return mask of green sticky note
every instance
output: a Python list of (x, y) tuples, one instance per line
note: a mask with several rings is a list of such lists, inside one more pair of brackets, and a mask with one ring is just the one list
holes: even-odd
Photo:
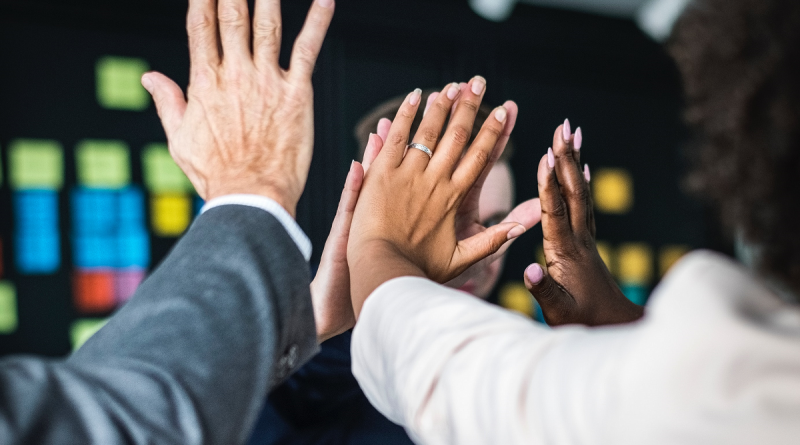
[(107, 323), (108, 319), (78, 319), (73, 322), (70, 329), (70, 336), (73, 348), (73, 351), (79, 348)]
[(141, 76), (150, 69), (147, 62), (141, 59), (108, 56), (101, 59), (96, 64), (96, 93), (99, 104), (104, 108), (116, 110), (142, 111), (150, 105), (150, 95), (141, 85)]
[(10, 334), (16, 331), (18, 324), (16, 293), (15, 287), (12, 283), (5, 281), (0, 281), (0, 334)]
[(58, 190), (62, 188), (64, 179), (63, 168), (64, 163), (62, 146), (57, 142), (50, 140), (34, 140), (20, 139), (12, 142), (9, 147), (9, 162), (10, 184), (15, 189)]
[(145, 147), (142, 156), (142, 161), (144, 181), (146, 186), (151, 193), (190, 193), (195, 191), (190, 181), (177, 165), (170, 155), (166, 144), (152, 144)]
[(124, 142), (118, 141), (85, 140), (78, 144), (76, 152), (77, 176), (80, 184), (89, 188), (112, 189), (122, 189), (130, 183), (130, 163), (128, 146)]

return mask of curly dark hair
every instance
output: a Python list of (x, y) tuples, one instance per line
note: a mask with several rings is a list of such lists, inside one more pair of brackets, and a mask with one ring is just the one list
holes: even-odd
[(756, 265), (762, 274), (778, 280), (796, 295), (800, 295), (800, 0), (694, 0), (677, 24), (668, 46), (683, 75), (687, 102), (687, 120), (697, 133), (696, 144), (692, 152), (695, 169), (687, 181), (691, 189), (712, 200), (719, 208), (723, 222), (747, 243), (756, 247)]

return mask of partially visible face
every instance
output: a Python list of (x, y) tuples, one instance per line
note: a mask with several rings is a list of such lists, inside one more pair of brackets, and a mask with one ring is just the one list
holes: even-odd
[[(505, 162), (499, 162), (492, 169), (486, 180), (481, 193), (479, 203), (480, 207), (479, 214), (480, 221), (486, 227), (498, 224), (507, 216), (512, 209), (514, 198), (514, 190), (513, 181), (509, 165)], [(503, 268), (505, 256), (488, 265), (478, 272), (477, 276), (463, 285), (460, 289), (483, 299), (488, 298), (497, 283)]]

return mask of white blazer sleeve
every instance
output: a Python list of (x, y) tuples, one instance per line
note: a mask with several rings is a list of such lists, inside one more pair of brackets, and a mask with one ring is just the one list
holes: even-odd
[(605, 420), (613, 408), (618, 365), (629, 346), (629, 328), (595, 329), (590, 336), (585, 328), (570, 327), (553, 330), (470, 296), (423, 279), (405, 277), (382, 284), (367, 300), (354, 331), (352, 343), (353, 372), (371, 403), (391, 420), (404, 426), (416, 442), (428, 444), (487, 444), (594, 443), (604, 435)]

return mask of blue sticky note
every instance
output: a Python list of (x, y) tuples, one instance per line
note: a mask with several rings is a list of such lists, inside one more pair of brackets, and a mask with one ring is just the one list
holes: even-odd
[(199, 216), (205, 203), (205, 201), (201, 198), (202, 197), (196, 196), (194, 200), (195, 212), (194, 211), (195, 216)]
[(44, 191), (24, 191), (13, 193), (13, 203), (16, 234), (35, 234), (41, 232), (50, 232), (57, 231), (58, 227), (58, 195), (56, 192)]
[(147, 232), (143, 230), (132, 230), (123, 232), (116, 238), (118, 257), (116, 267), (121, 268), (147, 268), (150, 264), (150, 254), (149, 237)]
[(53, 231), (49, 233), (45, 232), (35, 233), (18, 233), (15, 237), (15, 262), (17, 270), (22, 274), (30, 275), (35, 274), (51, 274), (57, 272), (60, 266), (61, 257), (60, 254), (60, 237), (57, 231)]
[(111, 268), (116, 267), (118, 260), (118, 248), (115, 235), (82, 235), (74, 237), (73, 248), (73, 260), (76, 267), (89, 269), (96, 268)]
[(129, 187), (119, 192), (118, 209), (118, 217), (121, 230), (126, 231), (132, 230), (132, 228), (139, 228), (144, 229), (145, 225), (145, 216), (144, 212), (145, 206), (144, 193), (137, 187)]
[(97, 190), (81, 188), (72, 192), (72, 228), (74, 233), (80, 235), (109, 235), (113, 234), (117, 223), (117, 193), (109, 190)]
[(624, 283), (621, 287), (623, 294), (631, 301), (636, 304), (641, 306), (645, 305), (649, 295), (647, 287), (635, 285), (624, 285)]

